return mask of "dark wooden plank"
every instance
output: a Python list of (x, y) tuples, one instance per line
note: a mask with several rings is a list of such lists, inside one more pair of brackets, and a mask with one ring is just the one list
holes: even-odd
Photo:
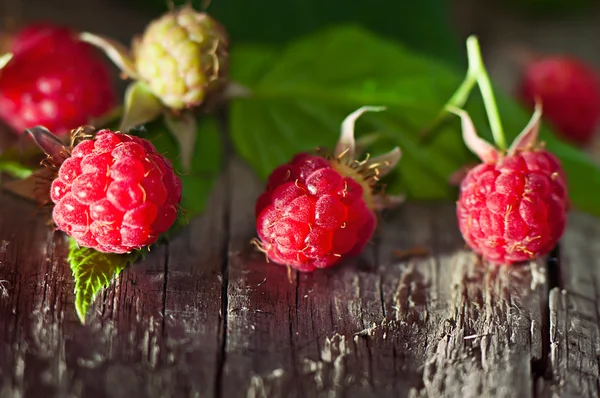
[[(453, 206), (410, 204), (384, 216), (378, 237), (362, 256), (332, 270), (294, 276), (290, 285), (285, 268), (269, 263), (247, 243), (254, 234), (253, 201), (263, 187), (245, 167), (235, 161), (216, 192), (207, 214), (124, 274), (94, 303), (87, 326), (79, 325), (73, 310), (73, 288), (63, 239), (46, 228), (44, 219), (33, 217), (36, 208), (0, 193), (0, 396), (82, 396), (103, 397), (150, 396), (284, 397), (491, 396), (598, 396), (598, 266), (600, 221), (575, 214), (563, 242), (561, 269), (564, 288), (551, 289), (548, 325), (547, 291), (550, 282), (543, 262), (513, 268), (482, 265), (464, 249), (456, 228)], [(100, 33), (108, 33), (124, 40), (142, 28), (148, 18), (103, 1), (77, 2), (49, 7), (39, 0), (26, 0), (25, 18), (44, 16)], [(495, 45), (497, 28), (489, 28), (487, 53), (491, 60), (510, 50), (510, 45)], [(424, 245), (433, 255), (399, 260), (392, 253)], [(515, 79), (504, 64), (491, 62), (490, 72), (504, 85)], [(548, 351), (552, 380), (544, 381), (535, 372), (543, 371)]]
[(219, 345), (219, 312), (221, 297), (221, 253), (224, 234), (223, 186), (217, 189), (205, 216), (196, 220), (182, 233), (153, 251), (146, 260), (124, 271), (115, 283), (103, 293), (91, 308), (87, 325), (80, 325), (74, 311), (72, 278), (66, 260), (66, 246), (61, 234), (54, 234), (47, 226), (47, 218), (33, 217), (36, 207), (4, 193), (0, 195), (1, 216), (0, 223), (1, 260), (0, 279), (7, 292), (0, 300), (0, 376), (2, 380), (1, 396), (82, 396), (105, 397), (141, 396), (154, 397), (191, 395), (215, 391)]
[[(226, 346), (222, 387), (224, 396), (388, 396), (427, 395), (431, 396), (486, 395), (525, 397), (533, 395), (532, 363), (543, 358), (543, 330), (545, 326), (547, 289), (546, 272), (543, 261), (516, 267), (499, 267), (482, 264), (474, 255), (465, 250), (457, 230), (453, 206), (409, 204), (385, 217), (381, 225), (380, 236), (364, 255), (335, 269), (295, 275), (295, 283), (288, 283), (285, 268), (267, 263), (260, 253), (251, 250), (248, 242), (254, 235), (253, 204), (263, 185), (256, 181), (253, 189), (232, 187), (230, 254), (228, 276), (229, 284)], [(393, 257), (393, 251), (410, 249), (422, 245), (435, 255), (399, 261)], [(252, 176), (240, 166), (233, 169), (240, 180), (251, 180)]]
[(548, 390), (562, 397), (598, 397), (600, 393), (598, 382), (599, 373), (600, 337), (598, 314), (598, 305), (600, 298), (598, 288), (600, 273), (600, 220), (589, 215), (572, 212), (569, 218), (566, 232), (562, 240), (559, 275), (562, 286), (554, 288), (550, 293), (550, 363), (553, 383)]
[(229, 190), (228, 179), (222, 179), (217, 186), (211, 202), (203, 216), (191, 222), (187, 230), (169, 242), (168, 263), (165, 304), (164, 342), (168, 350), (166, 366), (170, 367), (169, 378), (164, 380), (166, 384), (176, 387), (171, 396), (183, 395), (188, 396), (213, 396), (217, 394), (218, 388), (217, 383), (221, 366), (223, 286), (222, 266), (226, 258), (228, 228), (227, 221)]
[[(0, 369), (3, 382), (0, 396), (22, 396), (27, 392), (40, 394), (53, 393), (61, 383), (59, 365), (64, 363), (66, 353), (57, 351), (57, 346), (63, 339), (61, 325), (69, 320), (63, 312), (68, 291), (61, 282), (65, 279), (66, 271), (62, 263), (55, 258), (55, 252), (60, 251), (60, 247), (54, 248), (55, 241), (50, 230), (46, 229), (44, 217), (39, 217), (36, 208), (0, 192), (0, 206), (2, 210), (0, 218), (0, 276), (3, 292), (0, 302)], [(39, 383), (32, 384), (27, 371), (41, 373), (46, 372), (49, 383)]]
[[(0, 341), (3, 394), (85, 395), (98, 397), (130, 395), (283, 396), (532, 396), (533, 388), (532, 362), (543, 360), (544, 311), (547, 282), (545, 268), (540, 262), (519, 267), (498, 267), (481, 264), (474, 255), (463, 249), (451, 205), (408, 204), (383, 216), (378, 236), (362, 256), (337, 268), (308, 274), (294, 274), (290, 284), (286, 268), (269, 263), (248, 243), (254, 235), (253, 200), (263, 187), (243, 165), (233, 161), (227, 178), (219, 184), (207, 213), (184, 232), (152, 253), (145, 262), (130, 268), (95, 302), (87, 326), (78, 325), (72, 307), (72, 286), (62, 239), (45, 227), (43, 219), (22, 217), (36, 208), (4, 193), (0, 197), (4, 210), (0, 221), (3, 262), (0, 277), (9, 294), (0, 303), (3, 327)], [(433, 255), (397, 260), (393, 251), (410, 249), (421, 245)], [(220, 275), (223, 260), (228, 259), (226, 275)], [(228, 292), (226, 303), (220, 299), (224, 288)], [(225, 307), (223, 320), (218, 314)]]
[[(294, 343), (290, 325), (296, 309), (296, 284), (289, 282), (286, 268), (273, 264), (265, 264), (265, 258), (251, 246), (250, 241), (255, 235), (254, 203), (262, 189), (262, 185), (247, 167), (234, 160), (229, 167), (231, 181), (229, 217), (229, 258), (226, 277), (228, 282), (224, 346), (223, 369), (221, 384), (223, 397), (249, 396), (266, 393), (270, 396), (279, 396), (285, 389), (292, 394), (297, 391), (280, 383), (294, 371)], [(269, 383), (274, 385), (264, 386), (264, 379), (274, 379)]]
[[(294, 274), (290, 284), (286, 268), (269, 263), (249, 244), (254, 232), (253, 203), (263, 186), (245, 166), (234, 160), (216, 189), (206, 213), (168, 243), (159, 247), (143, 262), (128, 269), (93, 305), (87, 326), (78, 325), (73, 309), (72, 280), (65, 260), (66, 248), (61, 236), (52, 232), (33, 206), (7, 194), (0, 195), (1, 212), (0, 225), (1, 283), (8, 293), (1, 298), (0, 375), (3, 381), (0, 396), (80, 396), (107, 397), (132, 396), (318, 396), (396, 397), (401, 396), (532, 396), (536, 386), (539, 393), (579, 391), (590, 396), (598, 372), (595, 354), (597, 330), (578, 332), (595, 315), (595, 280), (584, 267), (569, 267), (568, 281), (585, 285), (567, 294), (554, 290), (551, 296), (551, 357), (556, 386), (536, 381), (533, 369), (545, 360), (548, 279), (543, 261), (515, 267), (499, 267), (483, 264), (462, 245), (452, 205), (410, 203), (382, 216), (379, 233), (363, 255), (333, 269), (306, 274)], [(596, 237), (598, 226), (594, 220), (570, 228), (565, 237), (565, 246), (574, 248), (587, 237)], [(597, 248), (591, 244), (585, 251), (565, 249), (564, 258), (579, 264), (587, 264)], [(399, 259), (393, 253), (421, 246), (432, 255)], [(571, 309), (581, 299), (589, 312)], [(565, 351), (568, 342), (581, 351)]]
[(403, 358), (404, 374), (417, 375), (422, 368), (422, 384), (415, 386), (414, 394), (426, 396), (504, 396), (525, 397), (533, 395), (531, 362), (542, 358), (542, 335), (546, 290), (545, 268), (542, 261), (522, 266), (500, 267), (481, 263), (471, 252), (464, 250), (456, 225), (453, 205), (429, 207), (425, 206), (407, 207), (385, 228), (380, 253), (387, 256), (395, 249), (405, 249), (415, 245), (425, 245), (434, 255), (428, 258), (411, 260), (394, 264), (402, 271), (395, 277), (391, 271), (383, 277), (386, 313), (403, 331), (404, 347), (396, 347), (395, 357)]

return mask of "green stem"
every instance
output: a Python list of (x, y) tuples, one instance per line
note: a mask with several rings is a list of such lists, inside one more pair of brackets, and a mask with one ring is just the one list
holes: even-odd
[(490, 125), (496, 146), (502, 151), (506, 149), (506, 142), (496, 102), (494, 97), (493, 90), (489, 77), (483, 62), (477, 37), (472, 35), (467, 38), (467, 51), (469, 62), (469, 70), (476, 69), (476, 74), (477, 82), (479, 86)]
[(448, 114), (451, 108), (463, 108), (467, 101), (470, 93), (474, 87), (476, 85), (479, 71), (479, 66), (474, 59), (469, 58), (469, 63), (466, 77), (433, 121), (421, 134), (421, 137), (424, 138), (440, 124)]
[(0, 172), (4, 172), (16, 178), (23, 179), (28, 177), (32, 174), (33, 170), (32, 169), (17, 162), (13, 161), (0, 161)]
[(470, 93), (477, 82), (478, 76), (478, 72), (477, 65), (472, 65), (471, 59), (469, 62), (469, 66), (465, 80), (461, 84), (457, 90), (452, 96), (444, 107), (443, 110), (444, 113), (450, 111), (448, 110), (454, 107), (457, 108), (462, 108), (467, 101)]

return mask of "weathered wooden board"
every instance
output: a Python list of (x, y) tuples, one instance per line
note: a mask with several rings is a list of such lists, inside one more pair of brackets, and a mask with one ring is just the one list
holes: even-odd
[[(512, 268), (485, 265), (464, 248), (456, 227), (453, 204), (408, 204), (382, 215), (378, 234), (362, 256), (336, 268), (307, 274), (292, 273), (290, 282), (286, 268), (270, 263), (249, 243), (254, 234), (253, 203), (263, 186), (245, 166), (234, 160), (216, 188), (207, 212), (171, 241), (151, 253), (146, 260), (126, 270), (95, 302), (86, 326), (79, 325), (73, 309), (73, 283), (65, 260), (66, 246), (60, 234), (53, 234), (33, 206), (5, 193), (0, 194), (0, 280), (7, 293), (0, 298), (0, 396), (79, 396), (102, 397), (141, 396), (265, 397), (344, 396), (356, 397), (439, 396), (534, 396), (538, 385), (541, 391), (550, 391), (535, 379), (543, 375), (550, 346), (547, 294), (550, 279), (542, 262)], [(396, 253), (418, 248), (428, 251), (429, 255), (398, 258)]]
[[(561, 247), (559, 264), (538, 262), (516, 268), (483, 265), (461, 245), (452, 204), (410, 204), (383, 215), (377, 237), (362, 256), (334, 269), (307, 274), (293, 273), (290, 284), (286, 268), (269, 263), (248, 243), (253, 236), (253, 201), (263, 187), (245, 167), (234, 161), (220, 182), (205, 215), (142, 262), (126, 270), (94, 303), (86, 326), (80, 325), (73, 309), (73, 283), (66, 260), (66, 244), (60, 235), (52, 233), (34, 206), (0, 192), (0, 397), (162, 397), (169, 396), (214, 397), (432, 397), (527, 396), (599, 397), (599, 371), (598, 280), (600, 273), (600, 220), (574, 213)], [(49, 18), (99, 33), (109, 33), (125, 42), (135, 33), (140, 32), (149, 18), (124, 7), (123, 2), (85, 1), (54, 2), (27, 0), (23, 9), (25, 19)], [(506, 59), (506, 18), (494, 18), (495, 24), (473, 12), (489, 58)], [(515, 77), (502, 62), (490, 62), (490, 73), (507, 88)], [(398, 259), (394, 251), (410, 251), (416, 247), (424, 248), (432, 254)], [(563, 45), (542, 35), (529, 35), (535, 41)], [(527, 30), (539, 30), (539, 24), (526, 23)], [(473, 24), (463, 23), (464, 31), (473, 32)], [(586, 26), (599, 26), (591, 16)], [(511, 33), (520, 40), (528, 35)], [(0, 150), (8, 144), (0, 140)], [(460, 8), (473, 11), (471, 5)]]
[(553, 385), (548, 390), (557, 396), (574, 397), (599, 397), (599, 372), (600, 336), (598, 314), (599, 293), (598, 286), (600, 275), (600, 220), (580, 213), (571, 213), (561, 248), (558, 286), (551, 290), (549, 306), (550, 310), (550, 361)]

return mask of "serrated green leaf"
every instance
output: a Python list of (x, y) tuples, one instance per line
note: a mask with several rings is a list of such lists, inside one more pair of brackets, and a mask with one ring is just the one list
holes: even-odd
[(105, 287), (128, 265), (136, 261), (145, 252), (142, 250), (126, 254), (112, 254), (102, 253), (90, 248), (79, 247), (75, 241), (71, 239), (69, 248), (68, 261), (70, 265), (75, 282), (75, 305), (76, 311), (81, 323), (85, 323), (86, 315), (89, 307), (100, 290)]
[(18, 162), (14, 161), (10, 161), (0, 160), (0, 172), (4, 172), (16, 178), (23, 179), (29, 177), (33, 173), (33, 169)]
[[(425, 142), (421, 137), (422, 130), (430, 125), (464, 78), (464, 71), (454, 70), (431, 59), (411, 52), (397, 43), (382, 38), (355, 26), (344, 26), (326, 30), (296, 41), (280, 52), (263, 48), (238, 46), (232, 53), (232, 78), (250, 89), (253, 96), (234, 100), (231, 106), (229, 126), (234, 146), (242, 157), (264, 178), (278, 165), (289, 160), (297, 152), (311, 150), (318, 146), (332, 148), (338, 137), (340, 122), (351, 112), (364, 105), (381, 105), (389, 107), (387, 111), (363, 116), (357, 123), (357, 135), (376, 132), (379, 138), (368, 150), (375, 156), (399, 145), (404, 155), (395, 171), (385, 179), (390, 193), (404, 192), (413, 199), (455, 199), (458, 191), (447, 183), (450, 175), (463, 166), (477, 160), (463, 144), (458, 118), (447, 118)], [(575, 207), (600, 215), (600, 200), (589, 192), (600, 192), (600, 168), (580, 151), (560, 141), (546, 128), (542, 128), (541, 136), (548, 146), (562, 161), (568, 177), (570, 197)], [(496, 90), (498, 103), (509, 143), (526, 125), (531, 115)], [(467, 108), (481, 137), (492, 137), (480, 97), (474, 92)]]
[(460, 80), (456, 74), (429, 59), (414, 55), (396, 43), (382, 39), (358, 27), (346, 26), (327, 30), (297, 41), (280, 53), (261, 48), (239, 47), (232, 52), (232, 78), (248, 87), (253, 93), (252, 97), (233, 101), (230, 114), (230, 130), (235, 147), (264, 179), (275, 166), (289, 160), (297, 152), (313, 149), (318, 146), (332, 148), (338, 137), (340, 124), (346, 115), (364, 105), (386, 105), (389, 110), (376, 114), (363, 115), (357, 124), (357, 134), (377, 132), (381, 138), (371, 149), (373, 156), (386, 152), (397, 145), (402, 148), (404, 156), (387, 189), (393, 193), (404, 191), (411, 197), (422, 199), (447, 198), (456, 193), (446, 182), (452, 172), (473, 158), (456, 135), (459, 123), (453, 123), (438, 133), (427, 146), (421, 145), (418, 131), (437, 114)]
[(146, 125), (146, 131), (137, 133), (147, 138), (156, 146), (157, 150), (171, 160), (182, 181), (182, 199), (181, 206), (183, 213), (183, 219), (189, 219), (199, 214), (203, 211), (215, 181), (219, 175), (222, 165), (222, 140), (218, 124), (214, 117), (207, 116), (197, 120), (197, 135), (189, 170), (185, 172), (177, 143), (165, 125), (160, 120)]

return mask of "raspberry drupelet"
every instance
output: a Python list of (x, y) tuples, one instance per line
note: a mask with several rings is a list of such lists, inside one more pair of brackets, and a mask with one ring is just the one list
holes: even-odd
[(536, 100), (543, 103), (545, 112), (544, 116), (564, 139), (583, 146), (592, 140), (600, 122), (600, 79), (595, 70), (576, 58), (563, 56), (548, 56), (536, 60), (528, 64), (524, 70), (518, 88), (518, 95), (522, 102), (533, 109)]
[(48, 24), (33, 24), (22, 29), (12, 40), (12, 58), (0, 70), (0, 117), (18, 133), (37, 125), (42, 125), (59, 136), (66, 136), (73, 129), (109, 114), (116, 105), (116, 93), (112, 85), (111, 75), (107, 65), (99, 58), (90, 45), (77, 39), (74, 32), (67, 28)]
[(257, 201), (255, 210), (257, 219), (256, 226), (260, 241), (255, 242), (271, 261), (307, 272), (336, 265), (345, 258), (359, 254), (371, 238), (376, 226), (376, 216), (374, 211), (383, 206), (384, 198), (373, 191), (379, 178), (390, 172), (400, 159), (401, 153), (398, 148), (383, 156), (362, 161), (355, 161), (354, 121), (364, 112), (383, 110), (377, 107), (363, 107), (348, 116), (343, 123), (341, 137), (331, 158), (304, 153), (297, 154), (291, 161), (276, 168), (269, 177), (265, 191)]
[(538, 106), (532, 120), (505, 154), (478, 137), (467, 113), (459, 110), (454, 111), (462, 118), (464, 140), (468, 147), (479, 156), (483, 163), (471, 169), (461, 183), (457, 209), (458, 222), (460, 230), (466, 242), (473, 250), (489, 261), (500, 264), (512, 264), (531, 260), (549, 253), (555, 246), (563, 233), (565, 226), (568, 201), (565, 175), (558, 159), (552, 154), (537, 144), (537, 138), (542, 108)]
[(148, 140), (109, 130), (100, 130), (94, 135), (89, 135), (70, 150), (61, 145), (47, 130), (37, 127), (29, 130), (36, 141), (48, 154), (47, 163), (58, 171), (50, 186), (50, 199), (54, 202), (53, 217), (56, 227), (74, 238), (79, 245), (110, 253), (126, 253), (152, 244), (173, 225), (176, 218), (182, 190), (181, 181), (174, 171), (171, 164)]

